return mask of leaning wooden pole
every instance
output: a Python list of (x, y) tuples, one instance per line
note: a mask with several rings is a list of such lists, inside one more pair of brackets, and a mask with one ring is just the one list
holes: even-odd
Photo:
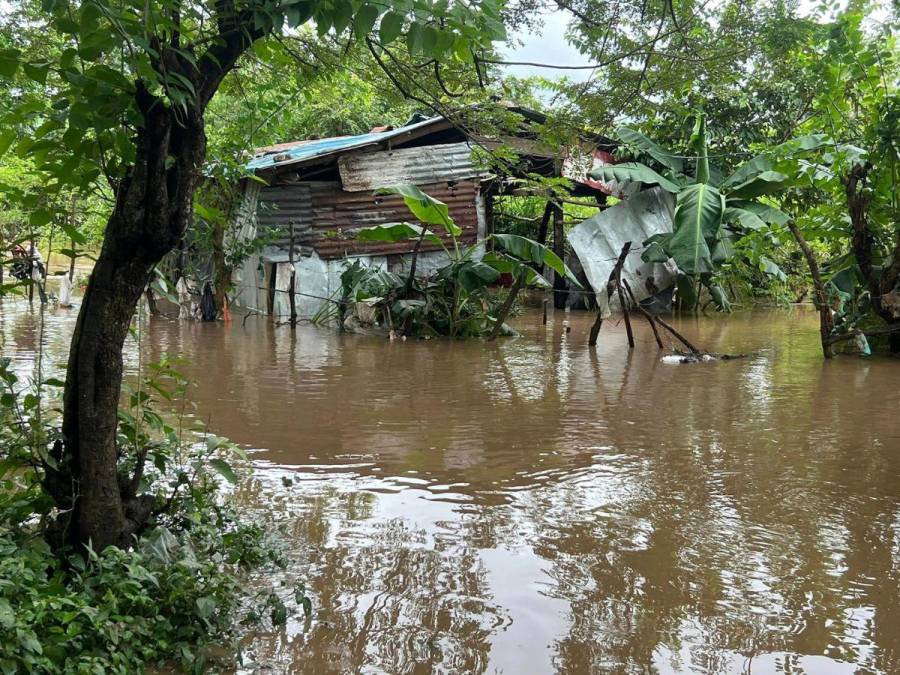
[(664, 347), (654, 316), (644, 309), (636, 299), (626, 279), (621, 281), (626, 292), (635, 308), (647, 321), (653, 330), (654, 336), (659, 348), (663, 349)]
[[(621, 271), (631, 247), (632, 242), (629, 241), (624, 244), (608, 280), (606, 290), (608, 297), (612, 297), (612, 293), (615, 291), (618, 284), (617, 279), (621, 278)], [(598, 337), (603, 322), (602, 309), (598, 300), (597, 316), (594, 323), (591, 328), (589, 336), (589, 346), (596, 346)]]
[(631, 325), (628, 306), (623, 292), (621, 276), (621, 267), (617, 276), (616, 283), (617, 293), (622, 311), (626, 327), (626, 331), (629, 345), (629, 349), (634, 349), (635, 345), (632, 327)]

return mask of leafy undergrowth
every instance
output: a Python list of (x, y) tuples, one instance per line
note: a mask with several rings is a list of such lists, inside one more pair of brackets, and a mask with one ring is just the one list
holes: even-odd
[(166, 661), (190, 671), (208, 670), (212, 653), (233, 653), (238, 618), (244, 613), (243, 596), (239, 582), (241, 568), (275, 561), (263, 541), (263, 532), (258, 526), (237, 524), (232, 515), (220, 512), (178, 535), (162, 527), (153, 530), (128, 552), (111, 546), (100, 554), (89, 549), (87, 556), (73, 555), (63, 560), (57, 557), (40, 537), (19, 532), (0, 532), (0, 670), (5, 674), (28, 672), (101, 673), (141, 671), (146, 665)]
[(159, 666), (165, 672), (204, 672), (231, 669), (240, 657), (239, 638), (246, 625), (283, 624), (292, 612), (310, 612), (310, 602), (302, 588), (268, 588), (265, 581), (248, 591), (247, 579), (285, 566), (280, 539), (258, 523), (240, 519), (227, 485), (238, 480), (227, 458), (247, 456), (232, 443), (201, 430), (202, 440), (194, 433), (181, 433), (182, 416), (173, 427), (152, 409), (162, 404), (184, 410), (187, 385), (168, 364), (153, 364), (119, 414), (120, 472), (132, 476), (139, 457), (149, 457), (140, 490), (155, 499), (154, 513), (144, 530), (127, 550), (111, 546), (99, 553), (88, 546), (51, 549), (46, 535), (62, 513), (43, 488), (54, 441), (61, 436), (52, 415), (59, 397), (52, 394), (53, 380), (22, 382), (11, 372), (9, 359), (0, 359), (0, 673), (137, 673)]

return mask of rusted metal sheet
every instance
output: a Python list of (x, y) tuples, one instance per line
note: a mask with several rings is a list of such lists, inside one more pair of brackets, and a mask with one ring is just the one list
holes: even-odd
[[(396, 195), (375, 196), (370, 192), (345, 192), (339, 182), (307, 182), (294, 185), (267, 187), (260, 190), (258, 216), (261, 234), (267, 227), (275, 229), (274, 244), (287, 246), (289, 225), (294, 222), (296, 245), (311, 246), (322, 259), (340, 258), (349, 255), (381, 255), (405, 253), (413, 250), (414, 242), (400, 242), (393, 244), (360, 244), (356, 238), (358, 229), (378, 224), (411, 220), (412, 218), (401, 197)], [(445, 182), (419, 185), (422, 190), (447, 204), (452, 218), (463, 231), (459, 239), (461, 243), (472, 244), (477, 240), (477, 223), (476, 200), (478, 188), (474, 181), (462, 181), (450, 186)], [(421, 251), (440, 250), (439, 246), (422, 242)], [(444, 235), (445, 245), (451, 245), (451, 237)], [(433, 231), (440, 233), (436, 226)]]
[(467, 143), (452, 143), (394, 150), (371, 152), (359, 152), (342, 156), (337, 161), (344, 189), (351, 192), (370, 191), (383, 187), (404, 184), (418, 185), (469, 179), (486, 174), (485, 170), (476, 168), (472, 161), (472, 146)]

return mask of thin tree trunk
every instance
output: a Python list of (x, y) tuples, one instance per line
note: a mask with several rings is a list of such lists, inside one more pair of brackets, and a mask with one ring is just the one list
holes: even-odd
[(827, 301), (827, 296), (818, 265), (813, 252), (793, 220), (789, 220), (787, 224), (794, 238), (801, 250), (806, 260), (813, 281), (815, 305), (819, 313), (820, 319), (820, 334), (823, 356), (827, 359), (833, 358), (833, 343), (830, 339), (834, 329), (833, 315)]
[(231, 271), (226, 264), (225, 247), (225, 231), (226, 227), (225, 222), (213, 222), (212, 236), (213, 252), (213, 279), (215, 306), (220, 311), (225, 307), (226, 295), (231, 279)]
[(520, 271), (517, 275), (515, 280), (504, 302), (499, 311), (496, 319), (488, 338), (489, 342), (495, 340), (511, 310), (518, 294), (524, 285), (524, 281), (526, 277), (525, 273)]

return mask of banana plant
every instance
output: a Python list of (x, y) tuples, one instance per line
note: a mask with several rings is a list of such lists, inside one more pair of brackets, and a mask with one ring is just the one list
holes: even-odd
[[(672, 259), (678, 267), (677, 290), (685, 305), (697, 307), (700, 287), (706, 287), (717, 308), (723, 312), (730, 309), (726, 295), (713, 279), (718, 268), (734, 256), (734, 242), (748, 231), (765, 229), (771, 224), (784, 225), (789, 217), (775, 207), (757, 201), (758, 197), (775, 194), (793, 184), (794, 177), (777, 169), (784, 167), (774, 158), (792, 149), (779, 145), (779, 151), (757, 156), (741, 164), (732, 174), (725, 178), (709, 162), (704, 115), (697, 113), (690, 144), (697, 157), (691, 174), (683, 158), (657, 144), (640, 132), (626, 127), (619, 128), (616, 133), (625, 145), (650, 158), (662, 169), (662, 174), (642, 163), (632, 162), (600, 167), (591, 172), (591, 178), (602, 181), (637, 182), (647, 186), (658, 186), (676, 196), (672, 232), (654, 235), (644, 242), (642, 258), (645, 262), (666, 262)], [(788, 142), (804, 150), (823, 142), (822, 137), (810, 136)]]
[[(426, 194), (416, 186), (405, 185), (380, 189), (377, 194), (399, 194), (419, 223), (402, 222), (382, 224), (360, 229), (357, 234), (358, 241), (393, 243), (406, 240), (415, 242), (411, 257), (410, 270), (400, 300), (409, 303), (415, 280), (416, 259), (423, 241), (441, 246), (447, 255), (449, 263), (435, 273), (435, 280), (445, 283), (452, 291), (452, 298), (449, 304), (450, 334), (453, 335), (464, 309), (476, 295), (499, 280), (501, 274), (508, 273), (513, 277), (514, 283), (509, 295), (486, 324), (488, 332), (493, 338), (505, 320), (520, 289), (526, 286), (553, 287), (536, 269), (546, 267), (567, 278), (574, 287), (581, 288), (577, 278), (558, 256), (546, 246), (525, 237), (509, 234), (493, 234), (475, 246), (461, 247), (458, 237), (463, 232), (453, 221), (446, 204)], [(492, 250), (482, 256), (478, 256), (488, 245), (493, 243)], [(441, 226), (444, 236), (427, 226)], [(450, 240), (450, 246), (445, 242), (448, 236)]]

